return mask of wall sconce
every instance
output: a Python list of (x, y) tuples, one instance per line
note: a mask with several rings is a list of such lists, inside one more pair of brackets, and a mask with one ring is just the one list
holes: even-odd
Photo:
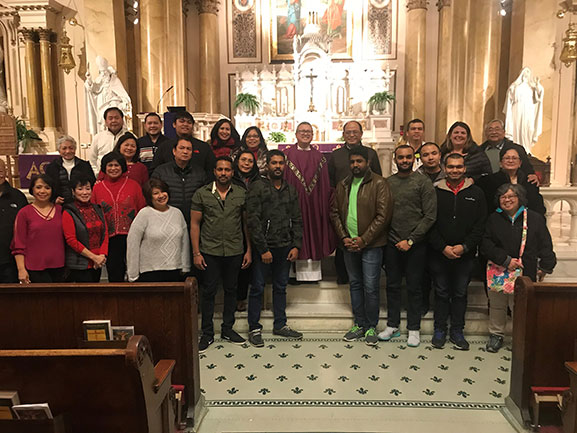
[(70, 43), (70, 39), (67, 35), (64, 29), (61, 36), (61, 40), (59, 54), (59, 61), (58, 66), (64, 70), (66, 74), (69, 74), (71, 70), (75, 68), (76, 64), (73, 56), (72, 47)]

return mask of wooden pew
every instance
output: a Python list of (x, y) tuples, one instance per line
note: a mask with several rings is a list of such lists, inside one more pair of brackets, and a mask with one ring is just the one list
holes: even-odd
[[(63, 415), (65, 431), (69, 433), (173, 433), (175, 429), (174, 422), (174, 412), (170, 396), (171, 386), (171, 375), (175, 364), (174, 360), (160, 360), (157, 364), (153, 364), (151, 346), (145, 336), (132, 336), (124, 349), (0, 350), (0, 384), (7, 389), (17, 390), (22, 403), (49, 403), (53, 415)], [(20, 421), (1, 421), (0, 431), (19, 431)]]
[(173, 383), (185, 385), (185, 399), (188, 406), (188, 417), (196, 420), (203, 405), (200, 390), (200, 378), (198, 354), (198, 288), (196, 279), (190, 277), (185, 283), (57, 284), (0, 285), (0, 349), (72, 349), (80, 347), (83, 334), (82, 325), (83, 320), (110, 319), (113, 325), (134, 325), (136, 334), (146, 335), (159, 358), (174, 359), (176, 363), (173, 375)]
[(521, 277), (516, 280), (513, 332), (513, 344), (510, 393), (506, 400), (506, 404), (519, 423), (528, 427), (532, 424), (529, 409), (531, 402), (531, 386), (546, 387), (569, 387), (569, 378), (564, 367), (566, 361), (574, 359), (574, 343), (577, 336), (577, 284), (541, 283), (533, 283), (528, 277)]
[(570, 379), (570, 392), (565, 393), (563, 401), (563, 433), (577, 433), (577, 362), (573, 362), (566, 362), (565, 365), (566, 369), (569, 373)]

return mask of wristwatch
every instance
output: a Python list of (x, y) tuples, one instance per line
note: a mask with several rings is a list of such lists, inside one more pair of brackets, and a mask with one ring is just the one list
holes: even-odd
[(408, 239), (407, 242), (410, 247), (412, 247), (414, 243), (415, 242), (411, 239)]

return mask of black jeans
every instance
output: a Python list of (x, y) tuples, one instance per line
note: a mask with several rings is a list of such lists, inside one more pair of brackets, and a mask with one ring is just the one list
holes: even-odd
[(18, 273), (16, 263), (14, 262), (4, 264), (0, 265), (0, 282), (5, 284), (10, 283), (18, 283)]
[(203, 335), (212, 337), (214, 334), (213, 319), (216, 294), (221, 280), (224, 291), (223, 322), (221, 327), (221, 331), (226, 331), (232, 329), (235, 321), (234, 315), (236, 310), (237, 294), (237, 283), (238, 275), (242, 262), (243, 254), (225, 257), (202, 254), (207, 265), (203, 275), (204, 279), (204, 284), (202, 287), (201, 311), (202, 317), (201, 326)]
[(109, 238), (109, 251), (106, 264), (108, 275), (108, 282), (125, 282), (126, 266), (127, 239), (127, 235), (117, 235)]
[(247, 299), (248, 289), (252, 279), (252, 265), (245, 269), (241, 269), (238, 276), (237, 301), (243, 301)]
[(86, 283), (91, 283), (91, 282), (95, 283), (100, 281), (101, 275), (101, 269), (95, 269), (75, 270), (73, 269), (68, 271), (68, 275), (66, 279), (67, 282)]
[(385, 268), (387, 280), (387, 284), (386, 288), (388, 315), (387, 326), (395, 328), (399, 328), (401, 317), (401, 288), (403, 275), (405, 276), (408, 296), (407, 313), (407, 330), (420, 330), (422, 292), (421, 289), (423, 270), (426, 264), (426, 255), (427, 247), (424, 242), (416, 243), (406, 252), (399, 251), (391, 241), (385, 248)]
[(463, 331), (465, 323), (465, 316), (467, 305), (467, 291), (471, 278), (474, 261), (474, 257), (472, 254), (464, 255), (462, 258), (453, 260), (446, 258), (442, 253), (436, 252), (431, 255), (429, 263), (435, 291), (434, 329), (446, 332), (447, 328), (447, 323), (450, 315), (450, 332)]
[(29, 278), (32, 283), (54, 283), (63, 282), (65, 278), (65, 268), (63, 267), (61, 268), (52, 268), (39, 271), (34, 271), (28, 270)]
[(137, 281), (138, 282), (179, 282), (183, 280), (180, 269), (175, 270), (166, 270), (152, 271), (141, 273)]

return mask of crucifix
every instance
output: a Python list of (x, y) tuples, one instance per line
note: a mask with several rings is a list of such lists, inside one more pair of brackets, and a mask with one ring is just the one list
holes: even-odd
[(318, 77), (317, 75), (313, 75), (313, 71), (311, 67), (310, 72), (310, 74), (304, 77), (310, 79), (310, 92), (311, 90), (310, 98), (310, 102), (308, 110), (308, 112), (312, 112), (316, 111), (313, 101), (314, 85), (314, 79)]

